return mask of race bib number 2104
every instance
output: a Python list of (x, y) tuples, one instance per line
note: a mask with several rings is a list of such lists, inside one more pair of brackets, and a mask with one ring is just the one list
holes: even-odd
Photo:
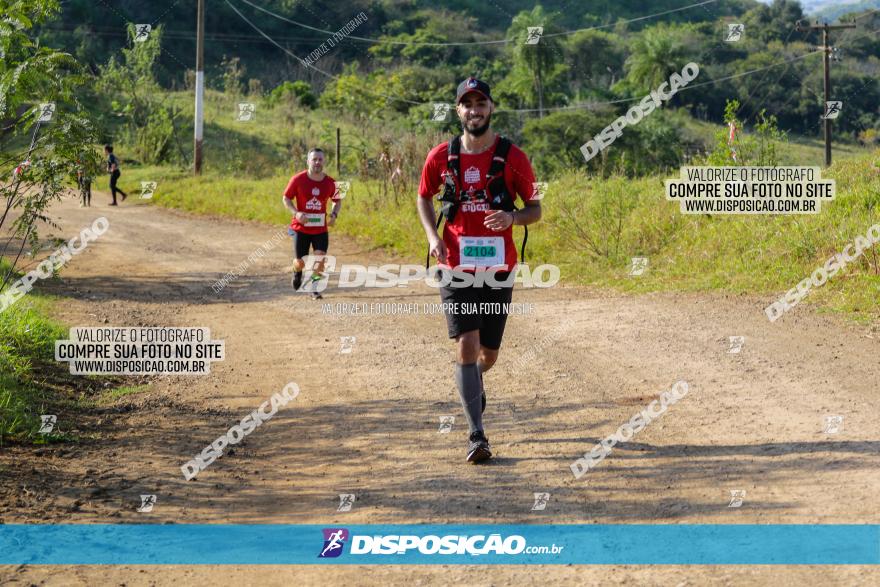
[(459, 263), (461, 266), (484, 267), (490, 267), (504, 264), (505, 260), (505, 246), (503, 237), (473, 237), (461, 236), (459, 240), (460, 259)]

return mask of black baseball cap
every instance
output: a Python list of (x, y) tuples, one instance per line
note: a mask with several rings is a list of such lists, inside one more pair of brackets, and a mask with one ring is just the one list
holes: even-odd
[(494, 103), (491, 93), (490, 86), (486, 83), (473, 77), (469, 77), (460, 83), (457, 90), (456, 99), (456, 105), (460, 102), (464, 95), (470, 92), (478, 92)]

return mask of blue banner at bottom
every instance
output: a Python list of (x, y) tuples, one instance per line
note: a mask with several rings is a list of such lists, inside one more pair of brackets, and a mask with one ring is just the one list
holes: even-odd
[(410, 525), (0, 525), (0, 564), (422, 564), (662, 564), (707, 565), (712, 564), (819, 565), (880, 564), (880, 525)]

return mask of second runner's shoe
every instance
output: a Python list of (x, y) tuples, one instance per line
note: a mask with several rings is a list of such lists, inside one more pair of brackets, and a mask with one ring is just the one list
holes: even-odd
[(467, 458), (467, 462), (477, 463), (485, 461), (491, 458), (492, 456), (488, 440), (482, 431), (478, 430), (470, 434)]

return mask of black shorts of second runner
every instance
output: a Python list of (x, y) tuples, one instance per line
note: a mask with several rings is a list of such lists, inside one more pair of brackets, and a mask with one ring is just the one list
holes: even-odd
[(309, 255), (311, 245), (312, 250), (327, 252), (329, 245), (329, 232), (325, 232), (318, 234), (308, 234), (296, 231), (288, 227), (288, 234), (293, 237), (294, 241), (293, 245), (294, 249), (295, 258), (301, 259)]
[[(513, 285), (493, 289), (488, 283), (478, 287), (474, 286), (461, 288), (447, 287), (440, 287), (441, 301), (446, 304), (457, 304), (458, 312), (445, 312), (449, 337), (455, 338), (468, 331), (479, 330), (481, 346), (494, 350), (500, 349), (507, 318), (505, 304), (510, 304), (512, 299)], [(507, 281), (510, 274), (498, 272), (495, 279), (499, 282)], [(479, 312), (481, 308), (491, 310), (488, 312)]]

